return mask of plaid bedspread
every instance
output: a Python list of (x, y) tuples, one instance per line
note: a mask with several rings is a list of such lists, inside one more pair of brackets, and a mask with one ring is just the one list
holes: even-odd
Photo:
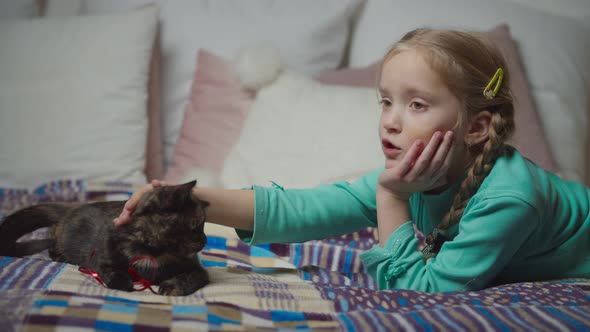
[[(0, 257), (0, 331), (22, 330), (27, 331), (105, 330), (122, 331), (282, 330), (313, 331), (383, 331), (400, 330), (417, 331), (498, 330), (533, 331), (573, 331), (590, 329), (590, 279), (578, 279), (520, 283), (499, 286), (476, 292), (427, 293), (404, 290), (378, 291), (374, 282), (365, 272), (357, 255), (376, 243), (375, 229), (368, 229), (342, 237), (298, 244), (277, 244), (249, 246), (237, 239), (209, 236), (207, 245), (199, 256), (210, 275), (211, 283), (191, 296), (171, 297), (155, 295), (148, 291), (128, 293), (104, 288), (96, 280), (79, 272), (76, 266), (45, 260), (42, 256), (29, 258)], [(107, 199), (120, 195), (127, 195), (135, 188), (124, 184), (93, 184), (73, 181), (62, 185), (48, 185), (51, 189), (23, 191), (0, 190), (0, 197), (5, 215), (16, 208), (43, 201), (83, 201)]]

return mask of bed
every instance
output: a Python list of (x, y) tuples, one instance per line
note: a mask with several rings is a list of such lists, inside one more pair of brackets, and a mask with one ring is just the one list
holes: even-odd
[[(353, 179), (380, 166), (383, 159), (373, 136), (377, 113), (374, 84), (378, 61), (389, 44), (415, 25), (438, 25), (479, 30), (498, 44), (508, 59), (516, 101), (517, 131), (512, 143), (527, 157), (565, 178), (590, 185), (590, 24), (590, 7), (582, 1), (563, 1), (558, 8), (547, 2), (520, 0), (449, 0), (443, 5), (435, 1), (389, 1), (323, 0), (234, 2), (134, 0), (25, 0), (18, 2), (0, 1), (0, 219), (21, 208), (40, 203), (90, 202), (127, 199), (131, 193), (156, 177), (173, 183), (196, 179), (201, 187), (243, 188), (253, 184), (297, 188)], [(239, 240), (233, 229), (207, 223), (207, 244), (198, 257), (210, 273), (211, 284), (186, 297), (158, 296), (148, 289), (135, 292), (111, 291), (73, 265), (50, 261), (46, 252), (23, 258), (0, 256), (0, 331), (67, 331), (71, 330), (150, 331), (237, 330), (369, 331), (510, 330), (578, 331), (590, 329), (590, 279), (579, 278), (493, 285), (484, 290), (429, 293), (405, 290), (379, 291), (359, 260), (359, 254), (376, 244), (376, 230), (372, 228), (334, 238), (297, 243), (250, 246)], [(44, 238), (48, 229), (40, 229), (24, 238)], [(338, 116), (339, 132), (326, 131)], [(391, 32), (387, 38), (375, 38), (376, 30)], [(345, 134), (354, 131), (363, 134), (356, 137)]]
[[(30, 258), (0, 257), (0, 327), (3, 331), (80, 330), (87, 329), (124, 331), (251, 330), (369, 331), (390, 330), (523, 330), (571, 331), (587, 329), (590, 323), (590, 279), (573, 279), (500, 285), (476, 292), (457, 291), (442, 293), (428, 293), (404, 290), (378, 291), (374, 282), (365, 272), (359, 260), (359, 253), (376, 243), (375, 229), (371, 228), (341, 237), (296, 244), (273, 244), (249, 246), (237, 239), (210, 235), (205, 249), (200, 253), (200, 259), (209, 272), (212, 283), (188, 297), (157, 296), (148, 290), (128, 293), (105, 288), (89, 275), (81, 273), (76, 266), (47, 260), (43, 253)], [(33, 192), (4, 192), (1, 197), (4, 208), (8, 201), (64, 202), (99, 201), (110, 195), (120, 195), (133, 188), (129, 185), (62, 181), (45, 185)], [(43, 237), (41, 232), (31, 237)]]

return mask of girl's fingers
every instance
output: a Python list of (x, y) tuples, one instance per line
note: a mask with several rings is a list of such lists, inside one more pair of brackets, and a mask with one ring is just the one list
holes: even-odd
[(453, 141), (453, 131), (447, 131), (442, 138), (442, 141), (438, 148), (435, 155), (432, 158), (429, 171), (432, 174), (436, 173), (438, 170), (443, 169), (444, 164), (447, 160), (450, 162), (451, 149)]
[(449, 131), (445, 134), (445, 138), (441, 146), (441, 152), (439, 157), (438, 152), (435, 158), (441, 158), (440, 161), (437, 159), (436, 163), (439, 164), (438, 168), (434, 171), (437, 177), (440, 177), (446, 179), (446, 173), (450, 166), (454, 149), (455, 148), (454, 139), (453, 140), (454, 133)]
[(133, 193), (129, 199), (125, 204), (123, 209), (121, 213), (117, 218), (113, 219), (115, 226), (119, 226), (130, 221), (131, 215), (135, 209), (140, 199), (145, 193), (154, 189), (155, 188), (160, 187), (167, 184), (164, 181), (152, 180), (151, 183), (138, 190)]
[(416, 160), (419, 156), (422, 151), (424, 145), (421, 141), (417, 140), (410, 148), (397, 167), (398, 174), (403, 177), (411, 170)]
[(160, 181), (162, 180), (153, 179), (155, 180), (152, 180), (150, 184), (151, 184), (153, 188), (162, 187), (162, 186), (166, 186), (168, 184), (164, 181)]
[(116, 227), (120, 226), (130, 221), (130, 213), (126, 211), (123, 211), (120, 216), (112, 220), (115, 226)]
[(155, 179), (150, 182), (151, 183), (146, 185), (138, 191), (134, 192), (128, 201), (125, 206), (125, 209), (132, 210), (134, 210), (139, 201), (140, 198), (147, 192), (160, 187), (165, 186), (168, 184), (164, 181), (163, 181)]
[(420, 175), (424, 174), (424, 171), (430, 168), (432, 158), (439, 149), (440, 144), (443, 139), (443, 134), (437, 131), (432, 136), (424, 150), (416, 161), (412, 169), (408, 174), (409, 179), (414, 179)]
[(139, 190), (133, 193), (132, 195), (125, 205), (124, 210), (133, 211), (137, 205), (141, 196), (147, 192), (153, 190), (154, 187), (158, 187), (159, 185), (155, 186), (152, 184), (148, 184)]

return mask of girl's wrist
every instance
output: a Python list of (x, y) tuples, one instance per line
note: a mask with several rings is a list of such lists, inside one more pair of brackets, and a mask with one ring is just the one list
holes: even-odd
[(395, 211), (402, 212), (400, 211), (405, 211), (409, 209), (409, 195), (407, 198), (403, 197), (400, 197), (396, 194), (390, 192), (386, 190), (386, 191), (377, 192), (376, 202), (377, 204), (377, 208), (389, 207)]
[(209, 203), (206, 211), (207, 221), (221, 225), (246, 230), (253, 230), (254, 226), (255, 203), (253, 190), (246, 190), (234, 189), (230, 190), (205, 187), (194, 187), (191, 192), (191, 199), (194, 201), (201, 200)]
[(379, 242), (381, 247), (384, 247), (392, 233), (394, 232), (402, 225), (410, 219), (410, 211), (409, 196), (399, 196), (398, 194), (380, 186), (378, 186), (376, 196)]
[(378, 184), (376, 193), (377, 197), (377, 200), (383, 200), (391, 202), (399, 201), (400, 202), (405, 202), (405, 203), (409, 202), (409, 199), (411, 195), (411, 193), (399, 193), (391, 190)]

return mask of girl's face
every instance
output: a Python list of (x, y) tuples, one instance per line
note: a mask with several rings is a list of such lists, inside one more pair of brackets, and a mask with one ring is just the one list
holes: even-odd
[(466, 151), (462, 143), (463, 131), (457, 126), (459, 113), (463, 111), (463, 105), (448, 89), (445, 83), (437, 73), (432, 70), (418, 51), (412, 50), (406, 50), (395, 55), (384, 63), (379, 84), (379, 91), (381, 99), (382, 111), (380, 119), (379, 132), (383, 150), (386, 159), (385, 164), (386, 168), (394, 167), (402, 158), (414, 142), (419, 139), (426, 145), (436, 131), (444, 132), (454, 130), (455, 143), (450, 172), (455, 173), (452, 169), (457, 169), (460, 162), (464, 160)]

